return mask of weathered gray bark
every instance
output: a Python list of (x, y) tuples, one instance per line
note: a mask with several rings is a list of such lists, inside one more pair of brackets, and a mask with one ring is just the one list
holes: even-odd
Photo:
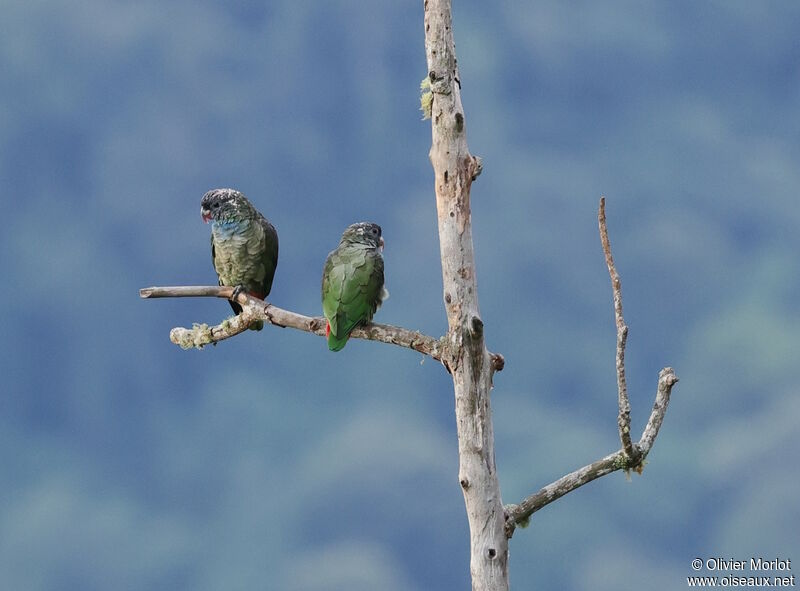
[(464, 496), (470, 529), (472, 589), (484, 591), (503, 591), (508, 589), (508, 539), (504, 530), (505, 520), (495, 462), (490, 396), (493, 370), (484, 340), (483, 323), (480, 316), (471, 228), (470, 187), (481, 168), (480, 161), (469, 153), (451, 22), (450, 0), (425, 0), (425, 43), (431, 94), (432, 144), (430, 158), (434, 170), (445, 306), (449, 328), (446, 337), (451, 356), (447, 361), (454, 383), (459, 455), (459, 479)]

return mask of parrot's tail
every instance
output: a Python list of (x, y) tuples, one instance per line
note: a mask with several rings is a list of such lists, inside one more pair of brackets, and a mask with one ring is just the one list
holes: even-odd
[(344, 348), (349, 338), (349, 334), (346, 334), (342, 337), (338, 337), (328, 329), (327, 333), (328, 339), (328, 344), (329, 350), (334, 351), (339, 351)]

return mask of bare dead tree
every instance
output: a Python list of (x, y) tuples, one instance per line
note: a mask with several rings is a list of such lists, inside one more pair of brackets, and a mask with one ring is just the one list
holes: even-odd
[[(425, 44), (428, 68), (423, 106), (432, 121), (432, 144), (429, 157), (433, 166), (443, 282), (443, 298), (448, 321), (448, 332), (438, 339), (405, 328), (374, 323), (355, 329), (351, 336), (414, 349), (441, 362), (453, 378), (459, 457), (458, 478), (464, 497), (470, 529), (472, 589), (476, 591), (505, 591), (509, 588), (508, 565), (508, 542), (518, 525), (525, 525), (534, 512), (586, 483), (617, 470), (641, 472), (663, 421), (672, 389), (678, 379), (670, 366), (660, 370), (654, 407), (640, 440), (634, 444), (630, 432), (630, 410), (625, 373), (625, 352), (628, 328), (623, 319), (621, 285), (608, 238), (604, 197), (600, 201), (598, 219), (601, 242), (611, 280), (617, 333), (616, 364), (618, 391), (620, 449), (553, 482), (515, 504), (503, 505), (495, 461), (493, 429), (490, 401), (494, 373), (503, 369), (504, 358), (487, 350), (479, 307), (471, 228), (470, 189), (482, 168), (480, 159), (469, 153), (466, 136), (466, 121), (461, 101), (461, 87), (454, 47), (450, 0), (424, 0)], [(259, 319), (278, 327), (289, 327), (324, 337), (325, 319), (283, 310), (244, 293), (236, 297), (244, 312), (215, 326), (197, 324), (190, 328), (174, 328), (170, 333), (170, 340), (183, 348), (202, 347), (238, 335)], [(175, 297), (234, 297), (232, 287), (185, 286), (181, 287), (153, 287), (139, 290), (142, 298)]]
[(493, 371), (484, 338), (484, 324), (480, 317), (471, 226), (471, 184), (481, 172), (481, 161), (470, 154), (466, 136), (466, 123), (460, 95), (460, 79), (454, 46), (450, 0), (424, 0), (425, 44), (431, 100), (432, 142), (430, 157), (434, 172), (445, 308), (448, 320), (447, 342), (452, 354), (450, 368), (453, 379), (459, 456), (459, 481), (464, 497), (470, 530), (470, 566), (473, 589), (492, 591), (508, 588), (508, 538), (505, 532), (505, 516), (496, 468), (490, 399)]

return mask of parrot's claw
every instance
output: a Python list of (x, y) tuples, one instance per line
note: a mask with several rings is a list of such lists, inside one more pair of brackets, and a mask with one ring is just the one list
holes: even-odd
[(240, 295), (247, 292), (244, 285), (240, 284), (234, 288), (231, 298), (231, 301), (233, 301), (238, 303), (238, 299), (239, 295)]

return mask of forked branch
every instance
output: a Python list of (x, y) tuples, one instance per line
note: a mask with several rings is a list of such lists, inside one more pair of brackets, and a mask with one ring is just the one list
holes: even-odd
[(622, 448), (594, 462), (560, 478), (524, 499), (518, 504), (506, 505), (506, 534), (510, 539), (517, 525), (525, 525), (532, 514), (548, 504), (591, 481), (618, 470), (634, 470), (641, 474), (644, 462), (654, 443), (665, 416), (672, 388), (678, 379), (671, 366), (660, 370), (656, 398), (648, 422), (638, 443), (634, 444), (630, 437), (630, 411), (625, 374), (624, 358), (628, 328), (623, 319), (620, 279), (614, 263), (608, 236), (605, 213), (605, 199), (601, 198), (599, 207), (598, 218), (601, 241), (612, 284), (617, 332), (616, 359), (619, 410), (618, 425)]

